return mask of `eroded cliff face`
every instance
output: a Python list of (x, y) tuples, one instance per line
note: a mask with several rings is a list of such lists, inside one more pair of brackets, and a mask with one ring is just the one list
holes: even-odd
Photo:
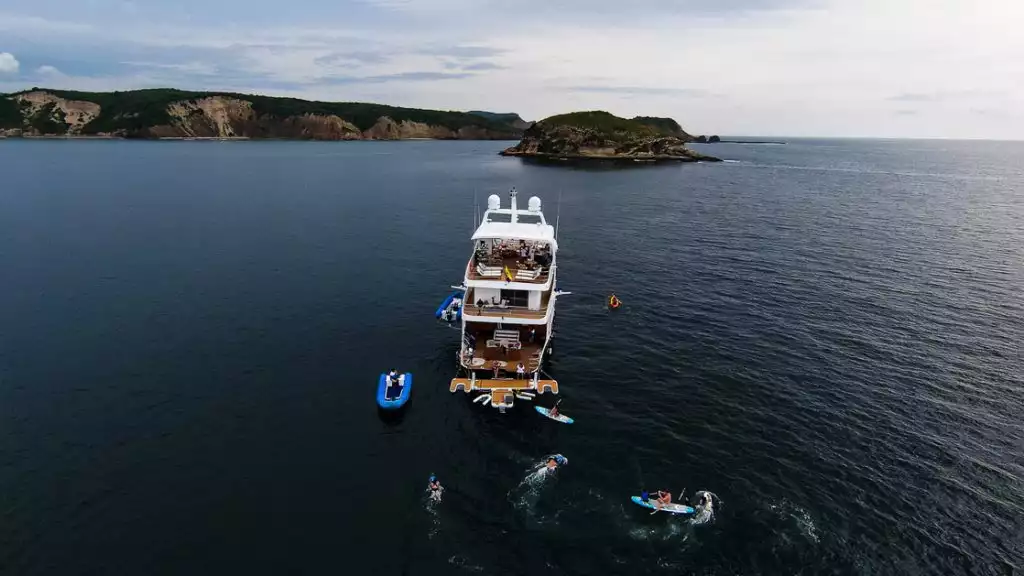
[[(498, 139), (510, 137), (508, 133), (491, 132), (478, 126), (467, 126), (454, 130), (447, 127), (406, 120), (398, 121), (383, 115), (369, 128), (364, 131), (351, 122), (336, 115), (306, 114), (283, 117), (257, 113), (250, 101), (236, 97), (215, 95), (198, 99), (173, 102), (166, 107), (166, 122), (150, 125), (143, 124), (129, 130), (115, 130), (111, 133), (98, 135), (151, 138), (260, 138), (326, 140), (388, 140), (422, 138), (427, 139)], [(25, 126), (21, 129), (8, 129), (7, 134), (75, 136), (81, 134), (84, 127), (103, 112), (97, 103), (64, 99), (43, 91), (35, 91), (11, 97), (22, 103)], [(138, 117), (126, 115), (115, 118)]]
[(453, 139), (458, 137), (456, 132), (442, 126), (434, 126), (423, 123), (404, 120), (406, 121), (397, 122), (386, 116), (381, 116), (373, 126), (362, 133), (364, 139), (410, 139), (414, 138), (433, 139)]
[(167, 106), (167, 113), (171, 120), (170, 126), (156, 126), (149, 129), (156, 135), (163, 135), (191, 137), (216, 137), (225, 138), (245, 136), (246, 127), (254, 121), (256, 116), (250, 102), (232, 98), (218, 97), (210, 97), (197, 100), (176, 102)]
[(22, 113), (30, 124), (23, 131), (30, 134), (42, 132), (37, 128), (31, 127), (32, 121), (36, 119), (59, 124), (66, 124), (65, 134), (79, 134), (84, 126), (97, 117), (101, 110), (100, 106), (92, 102), (64, 99), (43, 91), (35, 91), (18, 95), (12, 98), (22, 105)]

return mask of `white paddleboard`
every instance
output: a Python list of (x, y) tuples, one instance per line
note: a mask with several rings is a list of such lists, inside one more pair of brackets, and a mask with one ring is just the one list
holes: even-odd
[(560, 413), (554, 417), (550, 413), (550, 409), (540, 406), (535, 406), (535, 410), (539, 413), (551, 419), (562, 423), (569, 424), (575, 423), (573, 419)]

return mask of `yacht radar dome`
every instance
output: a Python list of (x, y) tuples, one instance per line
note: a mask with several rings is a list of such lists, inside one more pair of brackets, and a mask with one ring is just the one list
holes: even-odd
[(531, 212), (540, 212), (541, 208), (541, 201), (538, 197), (534, 196), (529, 199), (528, 204), (528, 210)]
[(500, 208), (500, 198), (497, 194), (493, 194), (488, 197), (488, 210), (496, 210)]

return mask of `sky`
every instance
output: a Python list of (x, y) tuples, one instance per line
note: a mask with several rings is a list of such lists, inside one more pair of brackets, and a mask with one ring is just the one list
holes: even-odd
[(621, 116), (671, 116), (693, 134), (1024, 139), (1024, 3), (1019, 0), (330, 0), (35, 0), (0, 4), (0, 93), (39, 87), (87, 90), (108, 90), (156, 87), (243, 92), (337, 101), (367, 101), (425, 108), (516, 112), (530, 121), (569, 111), (603, 109)]

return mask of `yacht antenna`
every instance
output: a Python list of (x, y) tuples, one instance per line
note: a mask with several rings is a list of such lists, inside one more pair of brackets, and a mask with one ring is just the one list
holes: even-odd
[(473, 218), (474, 218), (472, 231), (476, 232), (475, 231), (478, 226), (479, 216), (478, 196), (476, 187), (474, 188), (474, 211)]

